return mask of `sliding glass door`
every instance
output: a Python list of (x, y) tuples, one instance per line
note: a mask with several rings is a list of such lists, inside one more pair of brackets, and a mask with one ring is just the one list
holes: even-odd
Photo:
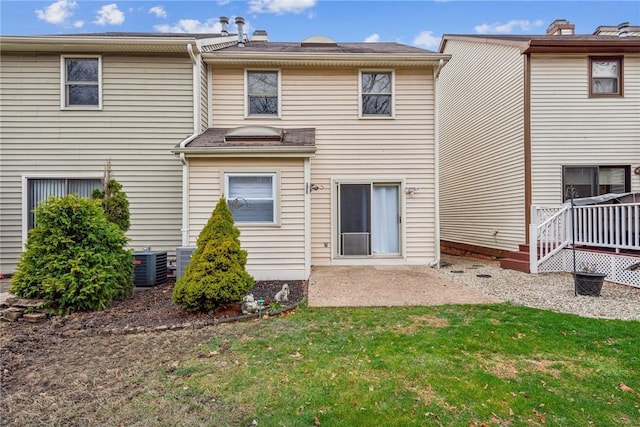
[(399, 184), (371, 183), (359, 184), (338, 184), (338, 233), (339, 255), (344, 256), (364, 256), (388, 254), (395, 255), (400, 254), (400, 237)]

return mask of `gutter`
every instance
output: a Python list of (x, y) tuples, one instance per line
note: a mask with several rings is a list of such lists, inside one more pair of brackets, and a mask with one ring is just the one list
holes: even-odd
[(440, 179), (439, 175), (440, 171), (439, 144), (440, 144), (439, 129), (439, 99), (440, 95), (439, 86), (439, 76), (441, 71), (445, 64), (444, 59), (440, 59), (438, 66), (434, 70), (434, 96), (435, 100), (434, 111), (434, 155), (435, 159), (434, 166), (434, 187), (435, 199), (434, 203), (435, 215), (435, 250), (436, 258), (430, 263), (428, 265), (433, 268), (434, 267), (439, 268), (441, 258), (440, 243), (440, 205), (439, 201), (440, 195)]
[[(200, 53), (195, 53), (192, 44), (187, 44), (187, 50), (192, 61), (193, 65), (192, 73), (193, 83), (193, 133), (185, 139), (179, 143), (180, 149), (184, 149), (188, 143), (197, 137), (199, 132), (200, 110), (200, 104), (199, 100), (200, 92)], [(179, 156), (182, 166), (182, 219), (181, 236), (182, 246), (187, 246), (189, 242), (189, 166), (184, 152), (180, 152)]]

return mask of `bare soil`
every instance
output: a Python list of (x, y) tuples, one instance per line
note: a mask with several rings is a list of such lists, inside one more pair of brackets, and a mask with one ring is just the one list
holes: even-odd
[[(146, 422), (127, 420), (121, 409), (129, 401), (142, 394), (153, 393), (153, 385), (159, 372), (170, 372), (183, 358), (200, 357), (203, 345), (218, 337), (242, 335), (248, 328), (260, 327), (260, 323), (242, 314), (239, 303), (211, 313), (190, 313), (171, 302), (173, 283), (159, 286), (137, 290), (131, 298), (115, 302), (105, 311), (76, 313), (64, 317), (54, 316), (42, 323), (34, 324), (22, 321), (0, 324), (0, 419), (4, 426), (45, 425), (156, 425), (151, 415)], [(256, 282), (253, 292), (255, 298), (263, 298), (268, 305), (285, 282), (279, 281)], [(293, 306), (304, 300), (306, 293), (306, 281), (287, 281), (291, 291), (287, 306)], [(159, 419), (175, 417), (179, 421), (182, 414), (157, 414)]]

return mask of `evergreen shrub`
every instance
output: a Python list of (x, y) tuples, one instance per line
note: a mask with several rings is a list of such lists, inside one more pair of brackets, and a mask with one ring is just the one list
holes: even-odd
[(116, 225), (108, 221), (98, 201), (71, 195), (58, 198), (52, 197), (36, 208), (36, 226), (30, 230), (25, 250), (22, 254), (9, 291), (24, 298), (39, 298), (48, 300), (54, 310), (62, 314), (77, 311), (105, 309), (113, 300), (130, 296), (133, 291), (133, 258), (130, 250), (125, 249), (128, 240)]
[(222, 307), (230, 303), (239, 301), (250, 292), (254, 285), (254, 279), (245, 269), (247, 258), (247, 251), (241, 249), (239, 237), (240, 233), (234, 222), (233, 217), (225, 198), (221, 197), (210, 218), (198, 237), (197, 246), (183, 276), (176, 282), (173, 292), (173, 301), (188, 311), (208, 311)]

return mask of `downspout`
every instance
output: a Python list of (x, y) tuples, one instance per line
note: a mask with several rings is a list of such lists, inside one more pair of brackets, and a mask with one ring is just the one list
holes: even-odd
[[(192, 61), (193, 65), (192, 69), (193, 89), (193, 133), (184, 140), (180, 142), (179, 146), (181, 149), (186, 147), (187, 144), (197, 137), (199, 133), (200, 113), (200, 54), (194, 52), (192, 44), (187, 44), (187, 50)], [(182, 246), (187, 246), (189, 243), (189, 165), (186, 159), (185, 153), (181, 152), (179, 156), (182, 166), (182, 225), (181, 229), (182, 239)]]
[(435, 159), (434, 164), (434, 187), (435, 199), (434, 203), (435, 215), (435, 250), (436, 258), (428, 266), (439, 268), (441, 256), (440, 243), (440, 225), (439, 196), (440, 180), (439, 173), (440, 169), (439, 148), (439, 91), (439, 76), (441, 71), (444, 66), (444, 60), (440, 58), (438, 65), (434, 69), (434, 96), (435, 100), (434, 105), (434, 155)]

